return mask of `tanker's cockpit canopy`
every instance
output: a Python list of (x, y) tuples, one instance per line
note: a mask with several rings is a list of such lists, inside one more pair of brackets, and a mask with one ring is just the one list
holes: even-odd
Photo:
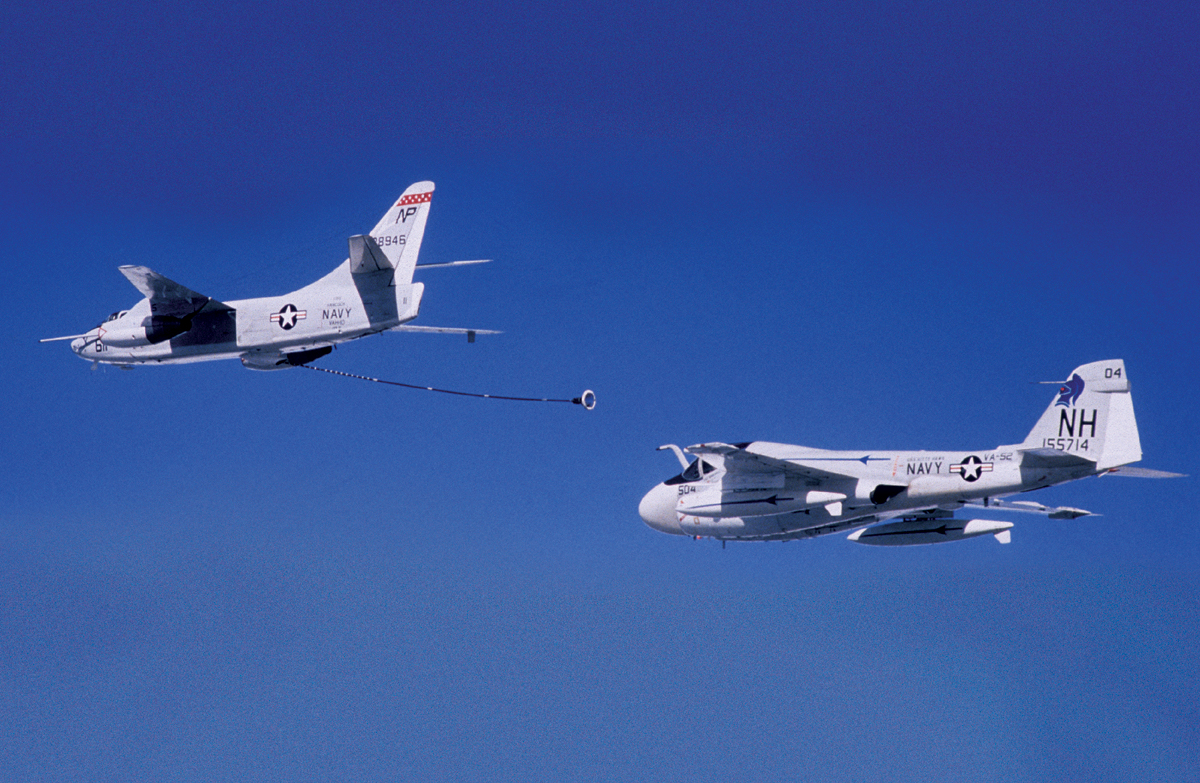
[(715, 472), (717, 469), (707, 462), (699, 459), (696, 459), (680, 474), (663, 482), (667, 485), (674, 485), (698, 481)]

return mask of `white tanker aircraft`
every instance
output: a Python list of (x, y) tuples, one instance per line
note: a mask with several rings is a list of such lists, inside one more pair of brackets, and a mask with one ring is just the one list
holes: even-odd
[(477, 334), (495, 334), (489, 330), (412, 326), (407, 323), (417, 317), (425, 285), (412, 282), (415, 268), (476, 264), (485, 260), (416, 265), (429, 212), (434, 182), (413, 183), (368, 234), (349, 237), (349, 258), (326, 276), (305, 287), (282, 296), (222, 302), (195, 292), (143, 266), (121, 266), (119, 270), (146, 297), (129, 309), (115, 312), (103, 323), (84, 334), (42, 340), (71, 340), (71, 349), (85, 360), (128, 367), (139, 364), (169, 364), (237, 358), (249, 369), (271, 370), (303, 365), (331, 352), (335, 344), (390, 330), (466, 334), (471, 342)]
[[(654, 487), (640, 502), (639, 513), (649, 527), (667, 533), (732, 541), (784, 541), (850, 531), (848, 539), (863, 544), (892, 546), (942, 543), (991, 534), (1001, 543), (1010, 542), (1012, 522), (956, 517), (955, 512), (969, 506), (972, 517), (982, 508), (1040, 513), (1054, 519), (1071, 519), (1091, 513), (1071, 507), (1048, 507), (1031, 501), (1007, 501), (1000, 498), (1090, 476), (1111, 474), (1155, 478), (1178, 477), (1173, 473), (1128, 466), (1143, 456), (1123, 360), (1109, 360), (1079, 366), (1060, 386), (1053, 400), (1023, 443), (973, 451), (834, 451), (766, 442), (700, 444), (683, 449), (670, 444), (659, 448), (673, 451), (683, 467), (682, 473)], [(696, 458), (689, 464), (683, 452)]]

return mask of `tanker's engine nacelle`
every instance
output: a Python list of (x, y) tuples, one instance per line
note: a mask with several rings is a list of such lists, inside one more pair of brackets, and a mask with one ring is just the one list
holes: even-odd
[(267, 371), (282, 369), (303, 365), (329, 354), (333, 350), (333, 346), (324, 346), (316, 348), (288, 353), (270, 352), (247, 352), (241, 356), (241, 361), (244, 367), (254, 370)]

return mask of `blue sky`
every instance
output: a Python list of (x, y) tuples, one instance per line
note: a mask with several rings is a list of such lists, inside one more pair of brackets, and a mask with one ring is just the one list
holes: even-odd
[[(1200, 598), (1194, 481), (1085, 480), (1033, 496), (1102, 513), (1070, 522), (1018, 517), (1011, 546), (980, 539), (949, 546), (877, 551), (834, 537), (799, 543), (721, 547), (651, 532), (635, 512), (641, 495), (677, 467), (656, 445), (763, 439), (833, 448), (985, 448), (1022, 439), (1050, 399), (1044, 386), (1086, 361), (1126, 359), (1148, 467), (1200, 474), (1195, 458), (1200, 227), (1200, 13), (1185, 4), (718, 4), (490, 3), (391, 9), (376, 4), (14, 3), (0, 9), (0, 207), (8, 326), (0, 513), (0, 780), (429, 780), (1192, 780), (1200, 763)], [(326, 273), (411, 181), (438, 183), (421, 260), (494, 257), (491, 266), (428, 271), (420, 324), (503, 329), (480, 340), (389, 334), (341, 347), (322, 366), (402, 381), (505, 394), (567, 396), (595, 388), (597, 410), (452, 398), (304, 372), (250, 373), (235, 362), (95, 372), (46, 336), (77, 333), (139, 298), (115, 267), (136, 262), (220, 300), (286, 293)]]

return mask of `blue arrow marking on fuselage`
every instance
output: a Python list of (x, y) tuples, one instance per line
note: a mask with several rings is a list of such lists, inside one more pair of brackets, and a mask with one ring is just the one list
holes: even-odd
[(692, 507), (694, 509), (698, 509), (724, 506), (735, 505), (765, 503), (775, 506), (780, 502), (788, 502), (796, 499), (789, 497), (781, 498), (777, 495), (773, 495), (768, 498), (734, 501), (728, 501), (721, 503), (706, 504)]
[(890, 457), (875, 457), (867, 455), (860, 458), (833, 458), (811, 457), (805, 456), (785, 458), (786, 459), (798, 461), (856, 461), (866, 465), (871, 461), (887, 461), (891, 459)]

